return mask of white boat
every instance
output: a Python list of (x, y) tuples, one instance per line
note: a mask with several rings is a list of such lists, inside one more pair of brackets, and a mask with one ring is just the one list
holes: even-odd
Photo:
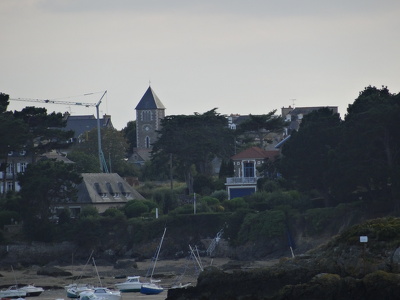
[(152, 269), (149, 283), (143, 283), (141, 288), (140, 291), (142, 294), (151, 295), (158, 294), (162, 292), (164, 290), (162, 286), (157, 283), (158, 281), (153, 280), (153, 276), (156, 265), (161, 248), (164, 238), (166, 232), (166, 228), (165, 228), (159, 245), (156, 251), (156, 254), (154, 259), (154, 263)]
[(97, 287), (93, 289), (94, 296), (95, 295), (105, 300), (121, 300), (121, 292), (119, 291), (114, 291), (104, 287)]
[(27, 297), (38, 296), (43, 292), (44, 292), (44, 289), (41, 287), (37, 287), (33, 284), (30, 284), (19, 288), (19, 290), (25, 291)]
[(79, 296), (79, 300), (103, 300), (103, 299), (97, 296), (92, 292), (94, 291), (84, 291), (82, 292), (81, 292)]
[(21, 298), (26, 297), (26, 292), (22, 290), (18, 289), (19, 288), (15, 285), (13, 285), (6, 289), (0, 291), (0, 298)]
[(140, 276), (128, 276), (125, 282), (115, 284), (116, 288), (117, 288), (122, 292), (138, 292), (141, 290), (142, 282), (140, 282)]
[(84, 292), (89, 291), (93, 292), (93, 287), (90, 285), (83, 284), (81, 285), (75, 284), (71, 284), (67, 286), (66, 285), (67, 297), (70, 298), (79, 298), (80, 294), (80, 293)]

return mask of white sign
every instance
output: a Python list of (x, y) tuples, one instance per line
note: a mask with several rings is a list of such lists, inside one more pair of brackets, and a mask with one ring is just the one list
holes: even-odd
[(367, 243), (368, 241), (368, 236), (360, 236), (360, 242), (363, 243)]

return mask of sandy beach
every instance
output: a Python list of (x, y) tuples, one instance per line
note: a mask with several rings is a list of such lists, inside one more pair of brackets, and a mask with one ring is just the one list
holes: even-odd
[[(46, 290), (40, 296), (26, 298), (33, 300), (43, 300), (68, 299), (64, 286), (69, 284), (75, 282), (74, 278), (80, 278), (79, 283), (86, 283), (95, 286), (105, 286), (110, 288), (114, 288), (114, 284), (125, 281), (125, 278), (114, 278), (116, 277), (131, 276), (138, 275), (142, 276), (142, 281), (146, 281), (145, 275), (151, 264), (150, 260), (137, 262), (137, 269), (131, 270), (126, 270), (116, 269), (112, 266), (85, 265), (55, 266), (61, 269), (69, 272), (74, 275), (66, 277), (54, 277), (41, 275), (37, 275), (38, 266), (33, 266), (25, 269), (3, 268), (0, 272), (0, 287), (5, 288), (17, 284), (20, 286), (28, 284), (33, 284), (44, 288)], [(191, 285), (196, 285), (199, 270), (194, 261), (189, 261), (186, 259), (179, 259), (175, 260), (166, 260), (157, 262), (157, 268), (154, 276), (161, 280), (161, 284), (165, 289), (161, 294), (153, 296), (143, 295), (139, 293), (123, 293), (123, 300), (144, 299), (165, 299), (167, 296), (167, 289), (175, 283), (191, 283)], [(201, 263), (203, 267), (212, 266), (222, 268), (231, 261), (227, 258), (207, 258), (202, 258)], [(276, 263), (276, 261), (257, 261), (244, 264), (244, 268), (255, 268), (267, 266)], [(99, 277), (97, 276), (98, 271)]]

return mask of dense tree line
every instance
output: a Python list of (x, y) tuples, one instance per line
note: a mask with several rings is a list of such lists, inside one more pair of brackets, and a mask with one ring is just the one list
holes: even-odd
[(334, 205), (341, 202), (349, 201), (353, 197), (366, 200), (387, 199), (393, 201), (394, 207), (399, 209), (400, 193), (399, 187), (400, 181), (400, 134), (398, 128), (400, 112), (400, 94), (391, 94), (387, 87), (378, 88), (370, 86), (361, 91), (354, 103), (349, 105), (344, 120), (340, 119), (338, 114), (334, 114), (326, 108), (306, 115), (303, 119), (298, 132), (294, 132), (282, 150), (283, 157), (280, 163), (280, 170), (284, 178), (291, 181), (295, 187), (301, 190), (318, 190), (326, 201), (325, 205)]

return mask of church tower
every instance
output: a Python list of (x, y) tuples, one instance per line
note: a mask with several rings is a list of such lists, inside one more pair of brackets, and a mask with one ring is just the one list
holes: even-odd
[(137, 159), (144, 162), (150, 158), (150, 153), (152, 148), (152, 144), (157, 140), (158, 135), (156, 131), (160, 129), (161, 125), (161, 121), (165, 116), (165, 107), (150, 86), (149, 87), (139, 102), (135, 109), (136, 111), (136, 122), (137, 144), (136, 152), (139, 157)]

